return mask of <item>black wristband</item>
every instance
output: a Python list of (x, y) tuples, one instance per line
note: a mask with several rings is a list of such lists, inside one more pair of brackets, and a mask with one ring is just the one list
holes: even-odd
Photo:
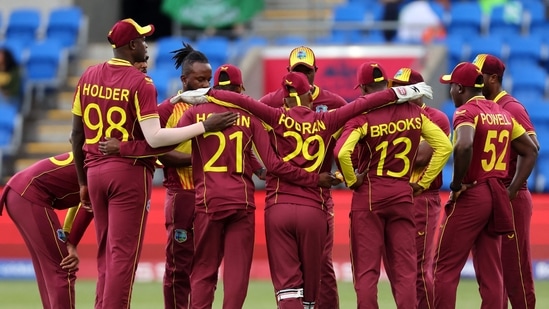
[(461, 190), (462, 189), (462, 185), (460, 184), (456, 186), (453, 182), (451, 182), (449, 187), (451, 191), (456, 192)]

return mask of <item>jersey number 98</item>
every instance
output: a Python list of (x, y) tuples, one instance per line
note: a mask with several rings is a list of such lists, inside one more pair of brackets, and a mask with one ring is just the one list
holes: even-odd
[[(122, 141), (127, 141), (129, 136), (128, 131), (123, 126), (126, 121), (126, 112), (122, 107), (116, 106), (111, 107), (107, 110), (106, 119), (107, 126), (104, 132), (105, 125), (99, 104), (91, 103), (86, 106), (83, 115), (83, 120), (85, 125), (89, 130), (96, 131), (96, 135), (92, 138), (86, 138), (85, 143), (88, 144), (94, 144), (99, 142), (103, 136), (103, 134), (107, 137), (112, 137), (112, 131), (115, 130), (119, 131), (122, 135)], [(90, 118), (92, 110), (97, 114), (97, 120), (94, 124)], [(118, 113), (121, 119), (116, 122), (113, 118), (113, 114)]]

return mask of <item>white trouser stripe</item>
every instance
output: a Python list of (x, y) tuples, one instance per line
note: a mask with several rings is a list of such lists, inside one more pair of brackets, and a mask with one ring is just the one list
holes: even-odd
[(277, 291), (276, 296), (277, 294), (277, 300), (279, 301), (284, 299), (295, 298), (302, 298), (303, 296), (303, 289), (285, 289), (283, 290)]

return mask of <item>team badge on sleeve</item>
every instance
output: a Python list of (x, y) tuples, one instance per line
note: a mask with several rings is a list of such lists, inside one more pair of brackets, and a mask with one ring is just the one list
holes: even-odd
[(64, 231), (62, 230), (64, 229), (57, 229), (56, 234), (57, 232), (57, 237), (61, 242), (66, 243), (67, 239), (67, 237)]
[(325, 105), (319, 105), (317, 106), (316, 107), (316, 112), (318, 113), (322, 112), (326, 112), (328, 111), (328, 107)]
[(185, 242), (188, 238), (187, 231), (183, 229), (176, 229), (174, 232), (174, 240), (179, 243), (181, 243)]

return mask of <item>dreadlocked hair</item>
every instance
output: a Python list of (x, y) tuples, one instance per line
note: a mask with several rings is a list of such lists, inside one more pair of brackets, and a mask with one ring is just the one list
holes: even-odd
[(183, 42), (183, 48), (176, 50), (170, 52), (175, 55), (171, 58), (175, 61), (175, 68), (177, 69), (181, 68), (184, 75), (193, 63), (197, 62), (202, 63), (209, 63), (207, 57), (201, 52), (196, 50), (189, 44)]

